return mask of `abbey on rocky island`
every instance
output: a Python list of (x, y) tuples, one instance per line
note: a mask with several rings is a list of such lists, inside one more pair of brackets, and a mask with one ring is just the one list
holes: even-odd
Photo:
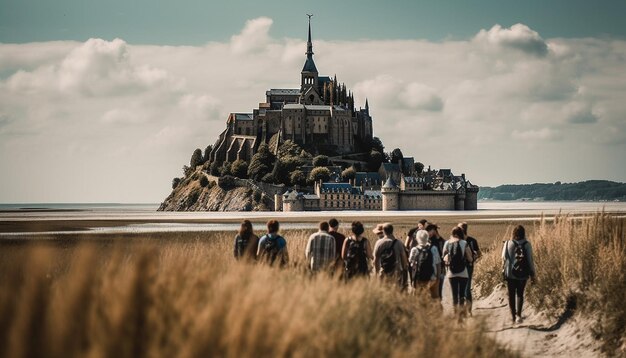
[[(356, 109), (353, 93), (337, 81), (337, 77), (320, 76), (313, 58), (313, 46), (311, 38), (311, 19), (309, 15), (306, 58), (302, 69), (299, 88), (285, 89), (270, 89), (266, 92), (265, 101), (250, 113), (230, 113), (226, 122), (226, 129), (220, 134), (207, 159), (216, 168), (224, 164), (244, 161), (249, 163), (262, 144), (266, 144), (270, 152), (278, 158), (280, 146), (289, 141), (296, 144), (309, 156), (296, 169), (308, 176), (314, 168), (311, 155), (327, 154), (336, 165), (326, 165), (330, 175), (326, 182), (316, 179), (310, 188), (297, 186), (278, 186), (251, 180), (240, 180), (246, 185), (258, 190), (260, 185), (265, 186), (264, 193), (274, 204), (275, 211), (354, 210), (477, 210), (478, 186), (471, 184), (463, 175), (453, 175), (451, 169), (429, 170), (418, 169), (412, 157), (402, 157), (395, 161), (390, 157), (377, 168), (368, 167), (369, 171), (360, 171), (367, 163), (361, 158), (368, 158), (374, 142), (382, 143), (373, 136), (373, 128), (367, 99), (363, 108)], [(345, 180), (340, 173), (351, 165), (355, 172), (351, 179)]]
[(274, 153), (281, 142), (291, 140), (312, 154), (323, 153), (349, 154), (365, 150), (372, 138), (372, 118), (369, 113), (369, 106), (367, 100), (364, 108), (356, 109), (352, 92), (347, 89), (345, 85), (338, 82), (336, 77), (320, 76), (313, 58), (313, 47), (311, 37), (311, 25), (309, 20), (306, 59), (301, 73), (300, 88), (286, 89), (269, 89), (266, 93), (266, 100), (250, 113), (230, 113), (227, 120), (227, 127), (219, 136), (210, 155), (211, 162), (233, 162), (237, 160), (249, 161), (261, 143), (269, 144)]

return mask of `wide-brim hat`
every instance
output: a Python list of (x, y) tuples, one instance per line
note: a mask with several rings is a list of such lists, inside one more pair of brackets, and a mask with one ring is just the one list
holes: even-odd
[(379, 224), (371, 231), (375, 234), (378, 234), (383, 233), (383, 226), (385, 225), (381, 224)]

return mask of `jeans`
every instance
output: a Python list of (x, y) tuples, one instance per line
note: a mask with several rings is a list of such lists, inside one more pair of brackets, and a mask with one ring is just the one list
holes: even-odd
[(474, 267), (473, 265), (469, 265), (468, 267), (467, 265), (468, 278), (467, 285), (465, 291), (465, 296), (466, 300), (471, 301), (473, 301), (471, 288), (472, 290), (472, 279), (473, 275)]
[(449, 281), (451, 288), (453, 299), (453, 306), (462, 305), (465, 303), (465, 291), (468, 279), (460, 277), (449, 277)]
[(528, 280), (507, 279), (507, 283), (509, 304), (510, 311), (513, 318), (516, 316), (521, 317), (522, 309), (524, 298), (524, 292), (527, 281)]

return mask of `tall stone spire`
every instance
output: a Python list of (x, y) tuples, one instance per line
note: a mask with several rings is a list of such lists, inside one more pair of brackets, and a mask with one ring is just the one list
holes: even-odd
[(308, 25), (308, 34), (307, 49), (306, 56), (307, 56), (302, 72), (306, 72), (313, 73), (317, 74), (318, 72), (315, 65), (313, 58), (313, 48), (311, 36), (311, 20), (312, 14), (307, 14), (309, 22)]
[(307, 54), (307, 59), (312, 59), (312, 55), (314, 54), (313, 49), (311, 37), (311, 17), (314, 15), (310, 14), (307, 14), (309, 22), (308, 25), (308, 34), (307, 49), (306, 56)]

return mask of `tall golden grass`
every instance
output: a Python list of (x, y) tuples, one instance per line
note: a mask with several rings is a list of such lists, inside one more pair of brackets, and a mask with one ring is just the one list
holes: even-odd
[[(567, 309), (572, 310), (576, 309), (595, 320), (594, 333), (603, 343), (603, 350), (611, 355), (619, 350), (626, 354), (626, 339), (626, 219), (612, 216), (602, 212), (585, 219), (559, 216), (552, 221), (542, 220), (528, 238), (533, 246), (538, 282), (527, 289), (528, 301), (538, 309), (545, 310), (554, 315), (560, 315)], [(482, 295), (489, 294), (502, 280), (501, 240), (510, 239), (511, 229), (501, 239), (493, 244), (488, 254), (484, 256), (475, 273), (475, 280), (480, 286)]]
[(323, 356), (378, 356), (497, 357), (514, 356), (486, 336), (480, 326), (462, 327), (429, 305), (430, 301), (401, 293), (373, 279), (361, 279), (347, 284), (336, 278), (323, 274), (311, 276), (303, 265), (303, 253), (307, 231), (285, 232), (292, 260), (288, 268), (280, 269), (258, 264), (240, 263), (231, 258), (232, 234), (219, 233), (192, 240), (169, 240), (156, 243), (149, 239), (119, 242), (104, 240), (81, 245), (65, 242), (45, 241), (32, 244), (3, 245), (0, 251), (0, 357), (187, 357), (214, 356), (224, 357), (271, 356), (316, 357)]

